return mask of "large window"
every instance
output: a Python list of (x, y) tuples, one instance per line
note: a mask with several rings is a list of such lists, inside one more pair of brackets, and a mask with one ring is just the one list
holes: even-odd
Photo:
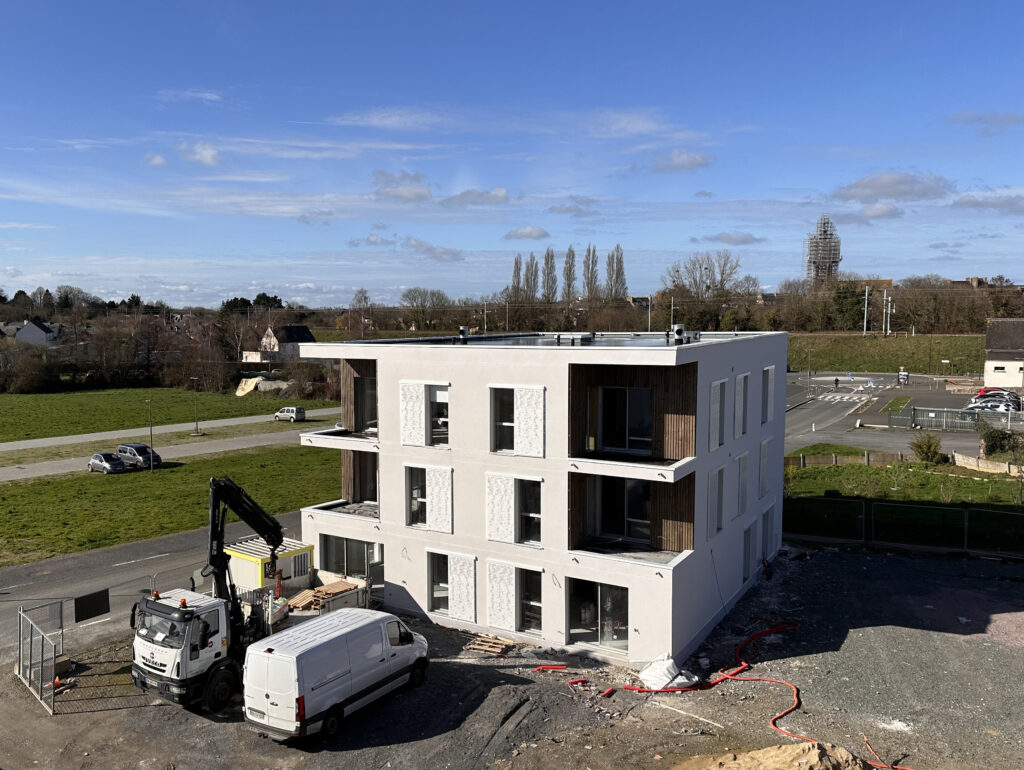
[(722, 530), (723, 524), (724, 468), (719, 468), (710, 473), (708, 479), (708, 538), (712, 537)]
[(427, 526), (427, 506), (426, 469), (419, 467), (406, 467), (406, 476), (407, 522), (408, 526)]
[(354, 382), (356, 431), (376, 432), (378, 424), (376, 377), (355, 377)]
[(628, 652), (629, 617), (628, 592), (626, 588), (569, 578), (568, 583), (570, 622), (569, 641), (611, 648), (617, 651)]
[(649, 455), (653, 452), (653, 416), (652, 411), (653, 397), (651, 388), (615, 387), (602, 387), (600, 391), (600, 446), (602, 450)]
[(492, 438), (491, 450), (497, 452), (514, 452), (515, 420), (515, 403), (514, 388), (493, 388), (491, 392)]
[(714, 451), (724, 444), (725, 418), (725, 403), (726, 383), (725, 379), (711, 383), (709, 418), (709, 450)]
[(629, 479), (614, 477), (600, 477), (600, 533), (605, 536), (623, 537), (629, 539), (650, 541), (650, 482), (645, 480)]
[(775, 366), (764, 367), (762, 371), (761, 406), (761, 423), (765, 424), (769, 422), (773, 419), (774, 405), (774, 382)]
[(736, 459), (737, 471), (737, 508), (735, 514), (737, 516), (741, 516), (746, 513), (747, 505), (747, 498), (749, 482), (749, 474), (748, 470), (749, 460), (749, 453), (745, 452)]
[(449, 595), (448, 556), (443, 554), (429, 553), (428, 558), (429, 586), (428, 611), (441, 614), (449, 614)]
[(735, 394), (734, 417), (734, 438), (738, 439), (747, 434), (748, 395), (749, 387), (749, 374), (745, 373), (736, 377), (736, 390)]
[(536, 480), (515, 479), (515, 488), (516, 524), (517, 528), (516, 537), (517, 542), (532, 544), (541, 544), (541, 482)]
[(320, 569), (338, 574), (363, 579), (368, 577), (371, 565), (383, 562), (383, 544), (320, 534)]
[(516, 569), (517, 581), (518, 609), (517, 630), (521, 632), (538, 634), (542, 631), (541, 607), (542, 572), (524, 569)]
[(431, 446), (446, 446), (449, 442), (449, 413), (448, 386), (429, 386), (428, 415), (428, 441)]

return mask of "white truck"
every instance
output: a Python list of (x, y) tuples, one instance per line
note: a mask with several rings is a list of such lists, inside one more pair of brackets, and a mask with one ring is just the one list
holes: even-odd
[(413, 632), (394, 615), (369, 609), (345, 608), (271, 635), (247, 647), (243, 672), (245, 717), (252, 729), (278, 740), (321, 733), (325, 737), (333, 737), (339, 732), (343, 718), (387, 693), (407, 684), (416, 686), (422, 683), (429, 660), (428, 644), (423, 636)]

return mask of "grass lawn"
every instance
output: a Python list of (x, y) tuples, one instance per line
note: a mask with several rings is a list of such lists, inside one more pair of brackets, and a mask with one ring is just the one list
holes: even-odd
[(911, 400), (909, 396), (900, 396), (892, 399), (879, 411), (882, 413), (898, 413), (902, 411)]
[[(808, 333), (790, 333), (788, 361), (792, 369), (805, 372), (809, 367), (817, 371), (896, 372), (902, 364), (910, 373), (958, 374), (983, 372), (985, 358), (984, 335), (928, 335), (883, 337), (879, 335)], [(952, 365), (941, 364), (943, 359), (950, 360)]]
[(270, 514), (279, 514), (341, 496), (338, 453), (312, 448), (275, 446), (194, 458), (183, 464), (173, 464), (154, 472), (138, 472), (107, 476), (79, 473), (0, 484), (0, 566), (124, 543), (202, 527), (208, 524), (209, 477), (231, 476)]
[[(145, 400), (151, 398), (153, 425), (162, 425), (191, 422), (194, 418), (194, 396), (191, 391), (168, 388), (141, 388), (47, 394), (0, 394), (0, 409), (5, 417), (0, 422), (0, 442), (124, 429), (149, 427), (149, 410)], [(199, 421), (264, 414), (270, 416), (283, 405), (302, 405), (308, 409), (339, 406), (333, 401), (282, 399), (274, 395), (253, 393), (242, 397), (217, 393), (198, 394)]]
[(789, 452), (786, 456), (795, 457), (802, 455), (809, 456), (839, 455), (837, 456), (863, 456), (866, 451), (862, 449), (833, 443), (816, 443), (800, 449)]

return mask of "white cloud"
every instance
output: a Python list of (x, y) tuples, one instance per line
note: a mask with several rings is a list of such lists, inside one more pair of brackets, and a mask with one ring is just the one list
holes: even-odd
[(955, 242), (951, 243), (943, 241), (929, 244), (929, 248), (938, 250), (941, 249), (959, 249), (964, 247), (967, 245), (962, 242)]
[(403, 202), (412, 202), (431, 199), (430, 188), (425, 184), (423, 175), (417, 172), (400, 171), (397, 175), (376, 168), (373, 172), (374, 182), (376, 186), (375, 195), (378, 199), (385, 199)]
[(148, 153), (145, 157), (146, 164), (150, 166), (163, 166), (167, 165), (167, 161), (165, 157), (156, 153)]
[(175, 102), (188, 101), (194, 101), (209, 105), (214, 105), (222, 103), (223, 97), (216, 91), (208, 89), (165, 89), (157, 92), (157, 100), (164, 104)]
[(372, 233), (365, 238), (359, 238), (348, 240), (349, 247), (357, 248), (361, 246), (395, 246), (397, 241), (380, 236), (376, 233)]
[(504, 239), (508, 240), (517, 239), (532, 239), (536, 240), (550, 237), (550, 233), (541, 227), (527, 225), (511, 230), (505, 234)]
[(755, 236), (747, 232), (723, 232), (703, 237), (704, 241), (718, 242), (733, 245), (747, 245), (764, 241), (764, 238)]
[(954, 207), (964, 208), (987, 209), (1007, 214), (1024, 215), (1024, 195), (1016, 194), (1002, 194), (986, 195), (968, 194), (962, 196), (953, 202)]
[(1014, 113), (978, 112), (971, 110), (965, 110), (949, 117), (948, 121), (952, 123), (975, 126), (981, 136), (995, 136), (1015, 126), (1024, 124), (1024, 114)]
[(371, 227), (371, 229), (381, 231), (389, 229), (387, 223), (381, 222), (375, 222)]
[(880, 200), (913, 201), (938, 199), (942, 198), (955, 191), (955, 183), (934, 173), (913, 174), (902, 172), (883, 172), (869, 175), (849, 184), (839, 187), (832, 196), (840, 200), (852, 200), (867, 204), (874, 203)]
[(603, 139), (611, 139), (626, 138), (634, 136), (664, 133), (670, 129), (669, 125), (653, 110), (603, 110), (594, 113), (586, 119), (585, 124), (591, 136)]
[(421, 131), (444, 126), (449, 124), (449, 119), (442, 114), (418, 109), (398, 107), (384, 107), (360, 112), (352, 112), (328, 118), (327, 123), (340, 126), (352, 126), (400, 131)]
[(291, 177), (287, 174), (275, 172), (251, 171), (239, 171), (237, 172), (210, 175), (202, 177), (198, 177), (198, 181), (219, 182), (250, 183), (271, 183), (288, 181)]
[(653, 164), (652, 171), (663, 173), (694, 171), (699, 168), (710, 166), (713, 159), (712, 155), (707, 153), (690, 152), (678, 149), (673, 151), (667, 156), (656, 157)]
[(699, 190), (694, 193), (694, 197), (703, 198), (712, 198), (714, 194), (710, 191), (706, 190)]
[(893, 218), (900, 217), (904, 214), (903, 210), (894, 204), (890, 203), (877, 202), (877, 203), (866, 205), (861, 209), (860, 214), (864, 217), (868, 219)]
[(49, 230), (56, 229), (55, 225), (31, 223), (11, 222), (0, 222), (0, 229), (17, 229), (40, 230)]
[(403, 241), (403, 246), (439, 262), (454, 262), (464, 260), (463, 252), (459, 249), (443, 247), (409, 236)]
[(490, 190), (467, 189), (462, 192), (441, 201), (442, 205), (449, 206), (467, 206), (504, 204), (508, 202), (508, 192), (506, 188), (497, 187)]
[(220, 160), (220, 154), (218, 150), (211, 145), (203, 141), (198, 141), (190, 146), (186, 143), (179, 144), (179, 149), (187, 161), (209, 166), (214, 166), (219, 164)]

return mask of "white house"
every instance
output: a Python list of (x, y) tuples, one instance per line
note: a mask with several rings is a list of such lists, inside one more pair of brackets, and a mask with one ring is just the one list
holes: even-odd
[(301, 434), (301, 443), (341, 451), (342, 498), (302, 509), (302, 541), (316, 546), (316, 566), (325, 573), (368, 578), (387, 607), (424, 614), (434, 621), (637, 664), (670, 652), (680, 658), (689, 654), (756, 579), (762, 559), (771, 560), (780, 543), (787, 336), (783, 333), (691, 333), (677, 327), (665, 334), (526, 334), (302, 344), (301, 357), (341, 360), (343, 427)]
[(986, 356), (984, 376), (985, 387), (995, 387), (1010, 388), (1024, 394), (1024, 319), (988, 319), (986, 337)]
[(307, 326), (303, 325), (286, 325), (275, 329), (269, 326), (262, 338), (258, 350), (254, 351), (242, 351), (242, 362), (264, 363), (268, 362), (273, 363), (299, 359), (299, 344), (315, 342), (315, 338)]

